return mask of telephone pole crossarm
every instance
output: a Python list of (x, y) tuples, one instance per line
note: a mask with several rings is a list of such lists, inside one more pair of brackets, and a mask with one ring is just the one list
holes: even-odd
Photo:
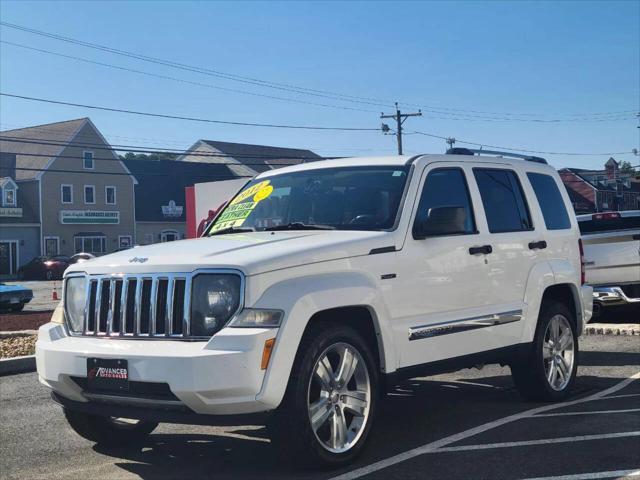
[(383, 119), (392, 118), (396, 120), (397, 129), (396, 134), (398, 146), (398, 154), (401, 155), (403, 154), (402, 143), (402, 126), (408, 117), (422, 116), (421, 109), (417, 112), (411, 113), (402, 113), (399, 108), (397, 102), (395, 103), (396, 109), (396, 113), (387, 115), (381, 114), (380, 118)]

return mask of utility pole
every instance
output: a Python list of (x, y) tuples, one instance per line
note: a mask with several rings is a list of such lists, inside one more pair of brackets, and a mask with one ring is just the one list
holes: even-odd
[[(403, 114), (399, 109), (397, 101), (395, 102), (396, 112), (395, 114), (387, 115), (381, 113), (380, 119), (392, 118), (396, 120), (397, 128), (395, 134), (397, 138), (398, 150), (398, 154), (401, 155), (403, 154), (402, 141), (402, 126), (405, 121), (408, 117), (417, 116), (421, 116), (422, 114), (420, 109), (417, 113), (407, 113)], [(390, 130), (386, 124), (382, 124), (382, 131), (386, 133)]]

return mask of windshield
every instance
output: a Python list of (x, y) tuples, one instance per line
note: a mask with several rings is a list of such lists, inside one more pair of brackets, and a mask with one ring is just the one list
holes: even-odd
[(279, 229), (287, 227), (293, 230), (308, 228), (332, 228), (344, 230), (383, 230), (393, 228), (407, 178), (408, 167), (387, 166), (381, 167), (346, 167), (309, 170), (272, 176), (267, 179), (254, 179), (240, 191), (215, 220), (207, 234), (212, 235), (221, 230), (230, 231), (234, 229), (241, 231)]

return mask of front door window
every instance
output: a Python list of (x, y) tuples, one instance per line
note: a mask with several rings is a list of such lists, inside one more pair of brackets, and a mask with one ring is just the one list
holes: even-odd
[(0, 275), (12, 275), (16, 273), (17, 269), (17, 241), (10, 241), (8, 242), (0, 242)]
[(52, 237), (45, 237), (45, 255), (48, 256), (58, 255), (59, 253), (59, 242), (58, 238)]

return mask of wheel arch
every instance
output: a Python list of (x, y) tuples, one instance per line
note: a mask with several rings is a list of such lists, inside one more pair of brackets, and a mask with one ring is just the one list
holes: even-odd
[(301, 340), (311, 325), (329, 321), (343, 323), (350, 326), (360, 333), (371, 347), (381, 373), (385, 373), (396, 369), (396, 359), (392, 332), (387, 320), (389, 317), (383, 300), (374, 282), (365, 274), (357, 272), (342, 272), (338, 274), (322, 274), (287, 280), (271, 286), (263, 292), (260, 298), (251, 308), (279, 308), (285, 310), (285, 317), (279, 330), (269, 366), (266, 372), (261, 391), (256, 398), (271, 408), (277, 407), (282, 401)]
[(569, 279), (573, 278), (563, 271), (569, 269), (569, 265), (555, 265), (550, 262), (542, 262), (535, 265), (530, 272), (527, 283), (524, 300), (526, 307), (526, 323), (521, 342), (526, 343), (533, 342), (538, 321), (540, 310), (544, 301), (548, 299), (553, 299), (565, 302), (572, 312), (576, 322), (576, 330), (579, 335), (582, 331), (584, 322), (583, 315), (582, 300), (578, 285)]

